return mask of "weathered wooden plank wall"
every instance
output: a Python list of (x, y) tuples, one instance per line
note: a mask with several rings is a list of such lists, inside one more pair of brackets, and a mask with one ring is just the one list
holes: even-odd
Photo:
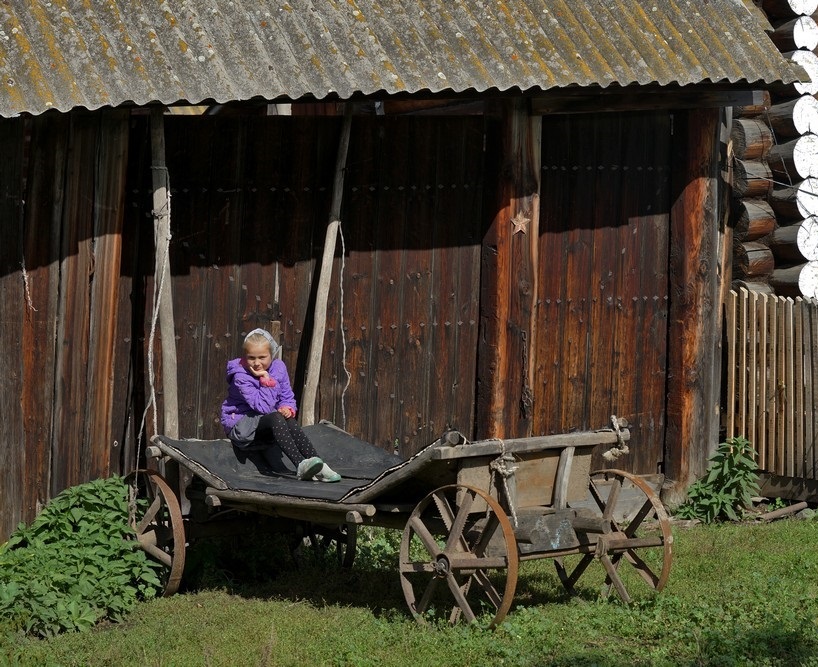
[[(31, 142), (24, 227), (25, 259), (30, 301), (21, 317), (23, 341), (33, 342), (21, 345), (25, 379), (22, 389), (22, 409), (25, 420), (26, 479), (24, 516), (29, 519), (52, 495), (51, 468), (55, 406), (53, 400), (56, 372), (56, 352), (55, 347), (59, 290), (59, 262), (66, 161), (70, 134), (70, 117), (57, 114), (48, 114), (31, 120)], [(53, 369), (51, 373), (43, 373), (43, 368)]]
[(670, 195), (670, 117), (662, 112), (545, 117), (543, 123), (540, 267), (540, 315), (535, 348), (537, 353), (534, 432), (553, 433), (600, 428), (609, 423), (611, 414), (626, 418), (632, 426), (629, 456), (616, 464), (643, 473), (655, 472), (662, 457), (664, 441), (668, 290), (667, 265)]
[(0, 163), (0, 359), (2, 359), (3, 389), (0, 393), (0, 456), (3, 462), (0, 473), (0, 538), (14, 528), (25, 513), (26, 465), (26, 452), (20, 398), (24, 383), (20, 322), (26, 308), (24, 283), (20, 272), (23, 252), (21, 220), (22, 216), (23, 185), (22, 173), (24, 158), (24, 120), (16, 119), (0, 123), (0, 145), (7, 147)]
[[(1, 184), (11, 195), (2, 202), (2, 335), (8, 369), (19, 367), (19, 388), (3, 392), (3, 417), (23, 405), (18, 421), (3, 419), (3, 447), (23, 442), (3, 491), (7, 496), (23, 483), (22, 498), (3, 518), (7, 528), (67, 485), (131, 467), (148, 391), (146, 342), (150, 333), (153, 286), (150, 151), (147, 116), (104, 112), (47, 115), (31, 120), (29, 159), (25, 161), (23, 121), (0, 123), (4, 145), (17, 146), (17, 157), (3, 162)], [(317, 414), (378, 445), (409, 456), (450, 427), (481, 438), (476, 412), (482, 255), (493, 243), (486, 235), (504, 197), (496, 177), (508, 175), (501, 164), (485, 165), (503, 143), (496, 124), (481, 117), (354, 117), (342, 213), (345, 255), (337, 247)], [(632, 422), (631, 456), (621, 466), (652, 473), (662, 457), (666, 391), (669, 175), (668, 115), (645, 113), (543, 118), (541, 218), (509, 240), (512, 262), (494, 291), (509, 309), (504, 379), (491, 396), (508, 428), (552, 433), (605, 426), (614, 412)], [(341, 118), (255, 118), (167, 117), (167, 158), (171, 187), (171, 268), (177, 324), (181, 433), (188, 437), (218, 437), (225, 362), (239, 353), (242, 332), (281, 320), (286, 360), (297, 391), (301, 391), (314, 292), (315, 265), (327, 220)], [(147, 426), (142, 437), (161, 429), (161, 358), (158, 338), (154, 348), (160, 424)], [(31, 305), (22, 290), (20, 262), (25, 261)], [(537, 128), (530, 126), (525, 141), (538, 145)], [(9, 202), (28, 201), (24, 213)]]
[[(328, 304), (327, 348), (319, 388), (319, 417), (329, 419), (367, 440), (411, 454), (451, 426), (471, 435), (473, 427), (479, 269), (482, 120), (355, 118), (347, 170), (344, 207), (343, 325), (340, 298), (341, 248), (336, 249), (332, 292)], [(239, 353), (241, 333), (274, 320), (282, 321), (284, 356), (297, 391), (303, 386), (304, 335), (311, 327), (315, 262), (327, 221), (333, 165), (340, 126), (340, 119), (284, 118), (224, 119), (169, 118), (166, 125), (173, 219), (172, 265), (179, 356), (180, 428), (188, 437), (219, 437), (218, 408), (224, 394), (224, 363)]]
[(121, 268), (125, 191), (128, 161), (130, 111), (126, 109), (107, 112), (99, 116), (99, 138), (94, 177), (92, 231), (92, 280), (89, 291), (89, 350), (83, 457), (87, 461), (83, 477), (104, 477), (111, 471), (121, 471), (118, 460), (118, 446), (121, 436), (114, 432), (114, 403), (122, 404), (128, 395), (115, 373), (116, 339), (122, 335), (117, 327), (120, 302), (119, 291)]
[[(168, 118), (166, 124), (168, 168), (171, 180), (173, 237), (171, 259), (177, 325), (180, 398), (180, 431), (190, 437), (222, 437), (218, 421), (219, 406), (225, 394), (225, 363), (240, 353), (242, 333), (281, 318), (284, 341), (284, 357), (294, 378), (299, 369), (297, 357), (307, 316), (313, 272), (313, 230), (319, 215), (326, 210), (327, 140), (310, 130), (317, 125), (313, 119), (264, 119)], [(325, 126), (331, 131), (337, 124), (329, 120)]]
[(4, 510), (0, 519), (0, 533), (4, 535), (19, 521), (31, 519), (44, 503), (64, 488), (111, 472), (111, 411), (116, 400), (113, 363), (123, 201), (129, 112), (105, 112), (96, 113), (48, 114), (28, 120), (4, 120), (0, 125), (2, 146), (11, 148), (3, 161), (0, 181), (4, 190), (2, 220), (2, 349), (12, 356), (3, 361), (8, 380), (3, 385), (2, 445), (10, 478), (3, 481)]
[[(343, 226), (348, 255), (344, 264), (344, 330), (346, 334), (346, 367), (350, 374), (348, 389), (343, 360), (345, 346), (340, 335), (340, 292), (333, 289), (328, 306), (331, 354), (325, 356), (320, 414), (385, 448), (396, 448), (405, 456), (413, 453), (449, 428), (456, 428), (472, 438), (474, 423), (474, 388), (476, 367), (482, 174), (482, 119), (404, 118), (354, 119), (347, 174)], [(339, 257), (335, 264), (334, 284), (338, 285)]]

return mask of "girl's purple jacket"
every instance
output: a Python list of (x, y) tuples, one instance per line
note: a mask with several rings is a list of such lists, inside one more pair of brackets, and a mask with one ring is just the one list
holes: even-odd
[(275, 386), (271, 387), (262, 386), (259, 380), (241, 364), (242, 358), (231, 359), (227, 364), (228, 396), (222, 404), (220, 421), (227, 435), (243, 415), (261, 415), (270, 413), (283, 406), (287, 406), (297, 411), (296, 401), (290, 383), (287, 369), (283, 361), (275, 359), (268, 370), (268, 375), (275, 380)]

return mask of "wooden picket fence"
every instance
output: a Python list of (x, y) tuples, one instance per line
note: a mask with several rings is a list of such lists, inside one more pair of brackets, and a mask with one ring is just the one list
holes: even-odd
[(745, 436), (757, 450), (759, 467), (766, 472), (789, 477), (813, 480), (818, 479), (818, 456), (815, 445), (818, 425), (818, 301), (811, 299), (777, 297), (749, 291), (743, 288), (739, 292), (731, 291), (726, 304), (726, 437)]

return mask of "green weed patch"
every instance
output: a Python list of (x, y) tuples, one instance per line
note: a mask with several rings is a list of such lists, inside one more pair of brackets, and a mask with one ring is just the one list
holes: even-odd
[(8, 629), (35, 636), (48, 637), (66, 631), (88, 629), (103, 619), (121, 621), (138, 601), (153, 598), (160, 587), (156, 563), (149, 561), (134, 540), (129, 540), (127, 487), (121, 478), (113, 477), (69, 488), (57, 496), (28, 527), (22, 523), (0, 550), (0, 622)]

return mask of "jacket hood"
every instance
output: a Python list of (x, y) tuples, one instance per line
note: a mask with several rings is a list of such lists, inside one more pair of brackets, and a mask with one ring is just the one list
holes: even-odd
[(241, 358), (236, 358), (228, 361), (227, 366), (227, 373), (228, 381), (234, 376), (239, 373), (246, 373), (247, 371), (241, 363)]

